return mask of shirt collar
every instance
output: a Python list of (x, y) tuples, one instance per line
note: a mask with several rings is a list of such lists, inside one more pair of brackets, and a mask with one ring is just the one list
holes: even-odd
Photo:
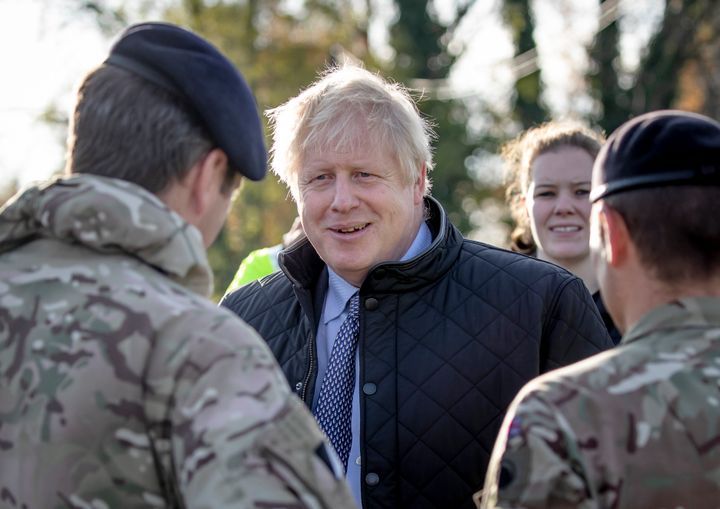
[(345, 308), (349, 299), (358, 291), (358, 288), (352, 285), (337, 274), (328, 266), (328, 293), (326, 297), (326, 302), (323, 314), (323, 320), (325, 324), (339, 316)]
[[(328, 293), (326, 297), (326, 303), (323, 315), (323, 320), (326, 324), (330, 321), (338, 317), (344, 310), (349, 300), (359, 289), (345, 280), (328, 266)], [(416, 256), (425, 250), (432, 242), (432, 235), (429, 228), (425, 222), (422, 222), (419, 228), (415, 238), (409, 248), (399, 261), (405, 261)]]
[(432, 234), (427, 224), (423, 221), (413, 242), (406, 253), (399, 261), (406, 261), (416, 256), (429, 247), (432, 242)]

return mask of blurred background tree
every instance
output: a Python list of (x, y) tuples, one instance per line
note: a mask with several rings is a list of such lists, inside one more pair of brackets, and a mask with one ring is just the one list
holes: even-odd
[(3, 204), (7, 201), (14, 195), (18, 192), (19, 188), (17, 181), (13, 179), (14, 180), (7, 181), (0, 184), (0, 204)]
[[(531, 11), (531, 2), (527, 0), (504, 0), (502, 4), (502, 14), (505, 22), (512, 34), (515, 50), (515, 60), (530, 62), (537, 59), (538, 54), (534, 37), (535, 23)], [(523, 126), (531, 126), (542, 122), (548, 119), (549, 113), (541, 99), (541, 85), (540, 74), (537, 69), (537, 65), (533, 65), (530, 72), (523, 72), (518, 75), (515, 82), (513, 117)]]
[(591, 66), (588, 76), (589, 92), (596, 101), (596, 111), (589, 117), (609, 133), (630, 118), (647, 111), (666, 108), (676, 108), (703, 113), (717, 119), (720, 113), (720, 37), (720, 4), (714, 0), (667, 0), (661, 20), (643, 53), (634, 74), (623, 68), (619, 43), (621, 18), (619, 11), (622, 3), (618, 0), (607, 0), (602, 4), (600, 29), (589, 51)]
[[(514, 50), (502, 65), (512, 72), (506, 101), (485, 101), (479, 91), (462, 94), (453, 89), (453, 72), (466, 54), (469, 43), (456, 44), (461, 26), (472, 34), (475, 9), (488, 9), (487, 0), (169, 0), (160, 4), (139, 0), (133, 13), (114, 0), (95, 1), (67, 0), (71, 10), (93, 16), (102, 32), (113, 35), (131, 22), (150, 15), (187, 26), (213, 41), (236, 63), (254, 90), (260, 111), (277, 106), (298, 93), (329, 66), (350, 58), (414, 89), (422, 113), (434, 123), (436, 132), (433, 194), (445, 205), (454, 223), (468, 236), (496, 243), (504, 243), (508, 218), (503, 206), (498, 147), (526, 127), (560, 116), (580, 117), (609, 132), (630, 117), (655, 108), (680, 108), (720, 118), (720, 4), (715, 0), (496, 0), (493, 8)], [(246, 183), (234, 204), (226, 227), (209, 254), (216, 278), (216, 298), (222, 294), (243, 257), (252, 250), (278, 243), (297, 213), (285, 187), (271, 175), (261, 183)], [(577, 12), (593, 17), (585, 44), (566, 43), (569, 55), (580, 53), (584, 67), (570, 80), (568, 98), (561, 106), (551, 100), (555, 91), (551, 77), (557, 63), (543, 58), (542, 20), (553, 19), (559, 24), (554, 37), (563, 43), (565, 32), (577, 24)], [(627, 38), (642, 27), (650, 31), (634, 61), (628, 61)], [(660, 5), (653, 19), (639, 4)], [(384, 42), (381, 48), (371, 43), (371, 31)], [(58, 117), (44, 112), (57, 123)]]

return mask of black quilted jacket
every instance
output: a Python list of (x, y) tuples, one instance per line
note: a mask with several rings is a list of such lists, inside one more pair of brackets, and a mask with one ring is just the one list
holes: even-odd
[[(363, 508), (472, 508), (471, 495), (482, 487), (487, 463), (505, 410), (523, 384), (540, 373), (581, 359), (612, 346), (597, 309), (581, 281), (562, 269), (542, 261), (464, 239), (433, 198), (426, 201), (432, 216), (428, 222), (434, 241), (427, 251), (406, 262), (380, 264), (370, 271), (360, 290), (360, 395), (363, 492)], [(294, 390), (310, 405), (316, 379), (315, 335), (327, 284), (327, 271), (308, 241), (301, 238), (281, 254), (282, 271), (239, 289), (225, 298), (221, 304), (236, 312), (266, 339)]]

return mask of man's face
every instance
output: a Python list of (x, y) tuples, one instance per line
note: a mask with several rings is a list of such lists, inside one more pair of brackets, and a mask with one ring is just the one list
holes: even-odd
[(298, 177), (298, 209), (306, 235), (324, 262), (344, 279), (359, 287), (371, 267), (381, 262), (399, 260), (412, 244), (423, 218), (423, 202), (424, 174), (412, 184), (405, 178), (395, 157), (387, 150), (379, 149), (364, 138), (351, 150), (345, 152), (309, 150), (305, 153)]

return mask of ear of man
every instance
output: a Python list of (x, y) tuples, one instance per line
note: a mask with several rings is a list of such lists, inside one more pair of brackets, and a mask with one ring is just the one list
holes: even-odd
[(220, 148), (215, 148), (206, 154), (202, 159), (197, 162), (184, 178), (184, 183), (189, 192), (190, 206), (193, 214), (199, 217), (203, 216), (207, 210), (217, 199), (218, 192), (222, 190), (228, 168), (228, 159), (226, 154)]
[(159, 198), (174, 211), (189, 223), (197, 227), (202, 231), (202, 226), (208, 211), (213, 203), (217, 200), (225, 178), (228, 162), (226, 154), (220, 149), (213, 149), (194, 164), (191, 168), (182, 178), (171, 183), (168, 187), (158, 194)]
[(423, 203), (424, 196), (425, 190), (425, 186), (427, 175), (427, 168), (425, 163), (423, 162), (421, 169), (415, 182), (415, 193), (414, 200), (416, 205)]
[(620, 268), (628, 264), (632, 255), (635, 251), (631, 236), (624, 219), (621, 214), (606, 204), (603, 204), (599, 216), (600, 230), (603, 240), (606, 260), (609, 265), (615, 268)]

